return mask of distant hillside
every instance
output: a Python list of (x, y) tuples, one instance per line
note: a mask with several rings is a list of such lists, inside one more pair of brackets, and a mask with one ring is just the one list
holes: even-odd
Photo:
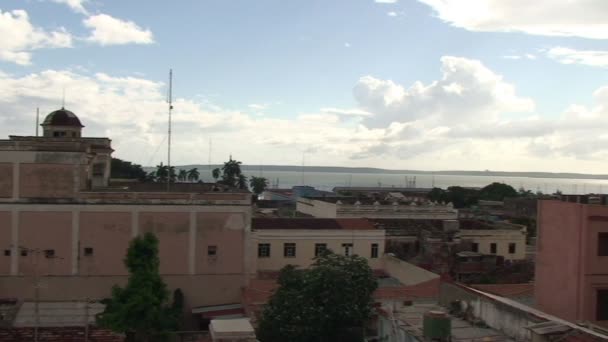
[[(320, 166), (307, 166), (275, 165), (242, 165), (242, 171), (259, 171), (261, 168), (263, 171), (294, 172), (300, 172), (303, 170), (307, 172), (341, 173), (352, 174), (360, 173), (379, 174), (405, 174), (414, 175), (418, 174), (425, 175), (451, 175), (474, 176), (513, 177), (548, 178), (575, 179), (608, 179), (608, 174), (561, 173), (541, 172), (518, 172), (496, 171), (471, 171), (451, 170), (433, 171), (411, 170), (392, 170), (377, 168), (334, 167)], [(198, 168), (200, 172), (218, 167), (222, 165), (181, 165), (176, 168), (182, 169)], [(145, 167), (145, 171), (151, 171), (154, 167)]]

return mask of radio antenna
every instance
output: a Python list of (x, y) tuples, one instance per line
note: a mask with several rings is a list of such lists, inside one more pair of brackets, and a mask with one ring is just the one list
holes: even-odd
[(173, 108), (172, 101), (172, 69), (170, 69), (169, 74), (169, 85), (167, 97), (167, 103), (169, 104), (168, 113), (168, 141), (167, 164), (167, 192), (171, 191), (170, 190), (171, 176), (171, 145), (172, 123), (172, 112)]

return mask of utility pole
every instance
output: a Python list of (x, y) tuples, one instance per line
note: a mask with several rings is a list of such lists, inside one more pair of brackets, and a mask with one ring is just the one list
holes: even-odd
[(171, 176), (171, 140), (172, 126), (171, 128), (172, 123), (171, 118), (172, 120), (172, 112), (173, 108), (172, 103), (172, 69), (170, 69), (169, 74), (169, 87), (168, 92), (167, 101), (169, 105), (168, 112), (168, 144), (167, 167), (167, 192), (171, 191), (170, 190)]
[(40, 136), (39, 135), (39, 107), (37, 107), (36, 112), (36, 128), (35, 126), (36, 137)]

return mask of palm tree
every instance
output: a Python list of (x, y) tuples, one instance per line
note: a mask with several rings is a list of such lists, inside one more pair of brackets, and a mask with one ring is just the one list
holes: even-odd
[(168, 173), (168, 169), (166, 165), (163, 165), (162, 161), (160, 164), (156, 166), (157, 170), (156, 171), (156, 181), (159, 182), (166, 182), (167, 180)]
[(212, 170), (212, 176), (215, 180), (217, 183), (219, 176), (220, 178), (220, 172), (221, 174), (220, 168), (216, 168)]
[(248, 189), (247, 182), (247, 177), (242, 174), (239, 174), (237, 178), (236, 185), (239, 189)]
[(193, 168), (187, 171), (187, 180), (191, 182), (195, 182), (199, 180), (200, 173), (199, 172), (197, 168)]
[(251, 188), (256, 195), (258, 195), (262, 193), (268, 186), (268, 181), (265, 177), (260, 177), (252, 176), (250, 179), (249, 183)]
[(186, 170), (182, 169), (180, 169), (180, 170), (177, 177), (179, 181), (184, 182), (188, 179), (187, 178), (188, 174)]

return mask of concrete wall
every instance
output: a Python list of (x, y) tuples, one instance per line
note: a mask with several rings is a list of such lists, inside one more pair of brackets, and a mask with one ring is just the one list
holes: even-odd
[(449, 283), (441, 283), (440, 288), (440, 305), (451, 308), (454, 302), (460, 302), (460, 307), (463, 312), (468, 312), (478, 319), (482, 320), (485, 324), (517, 341), (530, 341), (531, 334), (527, 327), (543, 321), (544, 320), (530, 314), (528, 310), (523, 310), (519, 308), (496, 301), (477, 293), (472, 290), (467, 290), (457, 285)]
[[(0, 275), (5, 275), (10, 274), (11, 264), (11, 258), (10, 253), (12, 253), (11, 248), (11, 235), (12, 237), (11, 228), (11, 212), (0, 212)], [(9, 255), (5, 255), (5, 251), (8, 251)]]
[[(126, 251), (133, 235), (132, 228), (132, 214), (129, 212), (92, 212), (84, 211), (80, 213), (80, 225), (78, 255), (79, 267), (78, 274), (85, 275), (126, 275), (127, 271), (123, 261), (124, 257), (124, 252), (118, 251)], [(85, 248), (93, 248), (93, 255), (85, 255)]]
[[(315, 230), (275, 229), (253, 231), (251, 245), (252, 258), (256, 258), (257, 271), (269, 270), (276, 271), (289, 264), (306, 268), (310, 266), (313, 261), (316, 243), (324, 243), (335, 253), (344, 254), (343, 244), (353, 244), (351, 252), (367, 259), (371, 268), (376, 269), (382, 268), (381, 258), (384, 252), (385, 236), (384, 230)], [(259, 243), (267, 243), (271, 245), (270, 257), (258, 257), (258, 247)], [(284, 243), (296, 243), (296, 257), (284, 257)], [(371, 247), (373, 243), (378, 244), (378, 258), (371, 258)]]
[(296, 205), (296, 210), (302, 213), (318, 218), (337, 218), (337, 208), (336, 204), (328, 202), (303, 198), (298, 198)]
[[(171, 292), (177, 288), (182, 290), (185, 298), (186, 310), (192, 307), (224, 304), (231, 303), (240, 303), (240, 294), (243, 279), (242, 275), (164, 275), (163, 279)], [(40, 301), (69, 301), (90, 299), (100, 299), (109, 297), (113, 285), (125, 286), (128, 276), (48, 276), (40, 279), (41, 283), (39, 294)], [(34, 278), (27, 276), (0, 276), (0, 297), (14, 297), (29, 300), (34, 299)]]
[(387, 254), (382, 257), (382, 268), (394, 278), (398, 279), (403, 284), (407, 286), (414, 285), (434, 279), (439, 278), (439, 275), (401, 260), (389, 254)]
[[(495, 242), (497, 246), (496, 255), (504, 257), (507, 260), (524, 260), (526, 257), (526, 234), (525, 230), (493, 229), (483, 230), (479, 229), (471, 230), (466, 230), (460, 229), (460, 235), (461, 239), (470, 241), (478, 244), (478, 252), (484, 254), (492, 254), (490, 245)], [(509, 253), (509, 243), (515, 243), (515, 253)]]
[(535, 280), (535, 303), (539, 309), (548, 313), (567, 320), (574, 321), (582, 318), (582, 303), (578, 300), (582, 294), (582, 279), (585, 272), (581, 261), (582, 245), (583, 239), (582, 235), (585, 223), (584, 205), (557, 201), (539, 201), (538, 216), (537, 246)]
[(20, 183), (19, 188), (20, 197), (27, 198), (72, 198), (80, 188), (79, 165), (61, 164), (30, 164), (22, 163), (20, 166)]
[(0, 163), (0, 198), (8, 198), (12, 197), (13, 185), (13, 167), (12, 163)]

